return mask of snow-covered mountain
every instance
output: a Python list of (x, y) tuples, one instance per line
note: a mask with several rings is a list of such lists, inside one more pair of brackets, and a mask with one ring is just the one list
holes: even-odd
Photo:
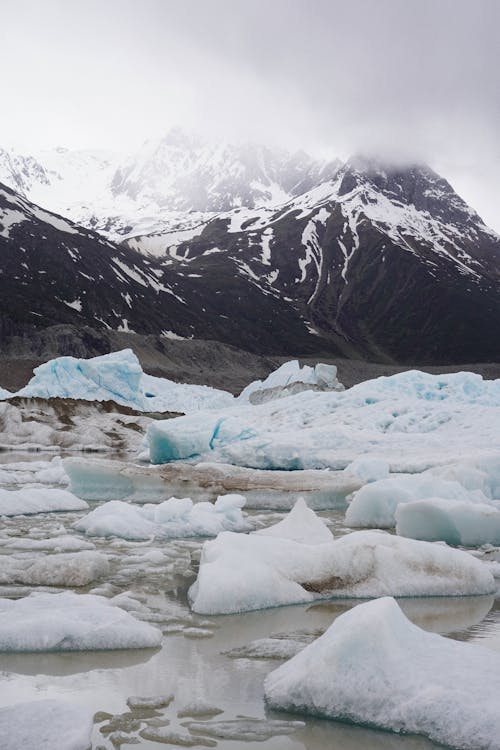
[(135, 154), (127, 155), (98, 151), (74, 151), (60, 148), (28, 156), (0, 149), (0, 181), (18, 191), (27, 198), (86, 227), (96, 229), (111, 239), (118, 240), (131, 233), (170, 229), (185, 222), (185, 213), (189, 212), (191, 221), (208, 213), (224, 211), (241, 206), (277, 205), (301, 193), (331, 176), (339, 166), (339, 162), (315, 160), (304, 152), (290, 153), (253, 144), (235, 145), (207, 142), (174, 128), (162, 139), (145, 143)]
[(311, 329), (346, 353), (374, 358), (413, 361), (466, 360), (477, 357), (480, 349), (484, 358), (497, 358), (500, 354), (497, 327), (500, 322), (500, 238), (482, 222), (479, 216), (455, 193), (449, 183), (424, 165), (392, 167), (358, 156), (339, 166), (331, 178), (277, 207), (243, 208), (221, 213), (184, 229), (129, 238), (127, 246), (163, 259), (165, 264), (181, 273), (199, 273), (207, 282), (213, 272), (214, 258), (233, 260), (239, 272), (266, 293), (294, 303)]
[[(174, 331), (177, 335), (214, 338), (256, 351), (298, 353), (314, 350), (337, 352), (384, 361), (427, 362), (494, 360), (500, 357), (497, 331), (500, 323), (500, 239), (440, 176), (422, 164), (391, 166), (359, 155), (344, 162), (319, 162), (302, 153), (292, 155), (255, 146), (213, 146), (175, 130), (127, 159), (109, 153), (56, 151), (33, 158), (0, 151), (0, 176), (18, 192), (8, 200), (26, 203), (9, 209), (0, 237), (18, 244), (17, 260), (9, 272), (16, 281), (31, 273), (24, 287), (34, 282), (32, 271), (49, 276), (65, 304), (49, 317), (56, 322), (72, 315), (85, 324), (132, 328), (141, 332)], [(64, 231), (50, 251), (42, 242), (48, 235), (27, 198), (102, 234), (73, 228), (86, 246), (67, 271)], [(83, 289), (80, 271), (98, 281), (84, 265), (90, 257), (98, 265), (103, 288), (97, 301), (94, 289)], [(27, 265), (18, 248), (38, 243), (41, 249)], [(12, 222), (12, 212), (30, 211), (30, 218)], [(108, 285), (119, 297), (109, 305)]]
[(70, 221), (40, 208), (6, 186), (0, 185), (0, 344), (12, 337), (29, 337), (37, 330), (59, 324), (72, 324), (81, 330), (88, 326), (87, 335), (91, 344), (93, 328), (162, 335), (168, 338), (202, 338), (242, 345), (253, 352), (288, 353), (296, 347), (313, 353), (317, 345), (300, 314), (291, 303), (273, 296), (266, 296), (245, 277), (239, 277), (236, 265), (230, 259), (208, 284), (197, 274), (177, 272), (155, 258), (149, 258), (126, 246), (114, 244), (94, 231), (82, 228)]

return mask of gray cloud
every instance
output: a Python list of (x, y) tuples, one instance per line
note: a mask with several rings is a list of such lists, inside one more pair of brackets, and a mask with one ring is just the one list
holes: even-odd
[(500, 229), (500, 188), (497, 175), (500, 164), (500, 85), (499, 4), (498, 0), (281, 0), (89, 0), (44, 0), (19, 0), (3, 9), (0, 33), (0, 59), (3, 71), (9, 71), (3, 82), (4, 111), (0, 126), (0, 143), (22, 141), (24, 145), (132, 146), (176, 123), (220, 137), (261, 140), (345, 156), (356, 150), (374, 151), (400, 158), (423, 158), (441, 170), (490, 223)]

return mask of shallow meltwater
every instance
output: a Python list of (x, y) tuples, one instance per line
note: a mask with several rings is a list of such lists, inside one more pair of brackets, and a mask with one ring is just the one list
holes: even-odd
[[(342, 723), (268, 711), (263, 698), (263, 683), (267, 674), (321, 635), (337, 617), (357, 604), (360, 600), (331, 600), (239, 614), (206, 617), (190, 611), (187, 592), (196, 575), (203, 539), (131, 541), (116, 538), (108, 539), (85, 536), (74, 531), (73, 523), (85, 514), (80, 511), (4, 519), (0, 531), (0, 596), (17, 598), (36, 591), (62, 592), (61, 585), (31, 585), (1, 578), (2, 557), (56, 555), (60, 545), (66, 550), (81, 549), (107, 555), (108, 571), (75, 591), (105, 595), (138, 619), (159, 627), (163, 634), (161, 647), (131, 650), (0, 654), (0, 707), (38, 699), (61, 699), (88, 707), (94, 715), (92, 750), (110, 750), (131, 745), (150, 750), (171, 746), (216, 747), (231, 750), (254, 747), (271, 750), (367, 750), (427, 750), (438, 746), (422, 737), (400, 735)], [(439, 598), (399, 599), (399, 604), (407, 617), (422, 628), (500, 651), (500, 601), (493, 596)], [(342, 512), (321, 512), (336, 537), (346, 533)], [(278, 522), (284, 514), (260, 510), (249, 514), (256, 527)], [(87, 544), (67, 541), (71, 537)]]

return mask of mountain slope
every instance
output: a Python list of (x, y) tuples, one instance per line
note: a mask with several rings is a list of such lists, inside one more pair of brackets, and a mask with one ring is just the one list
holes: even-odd
[(500, 322), (500, 238), (483, 224), (479, 216), (462, 201), (449, 184), (426, 166), (386, 167), (358, 156), (337, 169), (333, 178), (277, 208), (243, 209), (221, 214), (181, 232), (162, 233), (128, 239), (128, 246), (161, 257), (179, 272), (199, 273), (210, 284), (214, 256), (235, 262), (240, 276), (252, 279), (264, 292), (294, 303), (312, 329), (339, 348), (383, 361), (458, 361), (500, 358), (500, 347), (497, 334)]
[(213, 272), (213, 283), (208, 286), (200, 276), (179, 273), (127, 247), (115, 245), (98, 234), (39, 208), (5, 186), (0, 185), (0, 340), (60, 323), (116, 330), (127, 330), (192, 338), (215, 339), (257, 352), (287, 353), (294, 350), (308, 352), (314, 351), (318, 345), (293, 305), (272, 295), (264, 295), (250, 279), (239, 277), (233, 261), (225, 262)]

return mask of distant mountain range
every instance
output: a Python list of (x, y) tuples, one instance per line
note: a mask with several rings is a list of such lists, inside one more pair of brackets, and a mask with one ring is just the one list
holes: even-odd
[(28, 157), (0, 150), (0, 251), (2, 255), (0, 279), (0, 337), (61, 322), (174, 336), (217, 339), (258, 353), (295, 353), (329, 352), (381, 361), (426, 362), (494, 361), (500, 354), (500, 239), (439, 175), (423, 164), (392, 166), (360, 155), (342, 162), (320, 162), (303, 153), (291, 154), (257, 146), (209, 145), (175, 130), (159, 142), (148, 144), (135, 156), (124, 158), (111, 154), (58, 150)]

